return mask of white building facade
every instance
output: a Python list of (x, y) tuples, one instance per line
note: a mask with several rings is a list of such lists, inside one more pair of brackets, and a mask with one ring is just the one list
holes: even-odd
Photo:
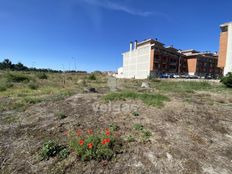
[(147, 44), (145, 40), (144, 43), (145, 43), (143, 46), (143, 43), (139, 43), (140, 45), (141, 46), (137, 46), (137, 40), (134, 44), (134, 49), (133, 47), (133, 43), (130, 43), (130, 49), (129, 51), (122, 54), (123, 56), (123, 78), (128, 78), (143, 79), (147, 78), (150, 74), (150, 69), (151, 51), (151, 47), (152, 45), (148, 42)]

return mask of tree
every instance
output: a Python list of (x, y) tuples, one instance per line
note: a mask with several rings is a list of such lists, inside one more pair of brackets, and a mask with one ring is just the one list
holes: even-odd
[(20, 62), (16, 64), (15, 64), (13, 68), (14, 70), (19, 71), (23, 71), (29, 69)]
[(221, 79), (221, 82), (225, 85), (230, 88), (232, 88), (232, 72), (229, 72), (226, 76)]
[(1, 69), (11, 69), (12, 67), (12, 63), (9, 59), (5, 59), (1, 64)]

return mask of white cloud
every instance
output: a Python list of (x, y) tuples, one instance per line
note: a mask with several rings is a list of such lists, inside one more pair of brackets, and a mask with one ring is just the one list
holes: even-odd
[(161, 13), (146, 11), (142, 11), (135, 9), (132, 8), (127, 6), (116, 3), (110, 0), (80, 0), (80, 1), (88, 4), (97, 6), (103, 8), (111, 10), (120, 11), (133, 15), (146, 17), (148, 16), (155, 15), (166, 16), (165, 14)]

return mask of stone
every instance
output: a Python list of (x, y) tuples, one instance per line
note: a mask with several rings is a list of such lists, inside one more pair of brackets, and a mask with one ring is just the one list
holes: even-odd
[(141, 87), (144, 88), (150, 88), (149, 83), (145, 82), (142, 82), (142, 83)]

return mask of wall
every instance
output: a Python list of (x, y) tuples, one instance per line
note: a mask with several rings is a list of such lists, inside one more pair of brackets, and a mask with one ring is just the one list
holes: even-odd
[(225, 67), (226, 58), (227, 50), (228, 36), (228, 32), (221, 32), (220, 35), (220, 41), (219, 52), (218, 67), (223, 68)]
[(232, 23), (228, 24), (228, 38), (227, 47), (226, 62), (226, 66), (225, 66), (223, 75), (225, 75), (229, 72), (232, 72)]
[(133, 50), (125, 53), (123, 53), (123, 77), (126, 78), (145, 79), (150, 75), (150, 62), (151, 46), (150, 44), (146, 44), (148, 45), (141, 46), (136, 49)]
[(195, 58), (191, 58), (187, 60), (188, 70), (188, 74), (191, 75), (195, 75), (196, 71), (196, 69), (197, 59)]

